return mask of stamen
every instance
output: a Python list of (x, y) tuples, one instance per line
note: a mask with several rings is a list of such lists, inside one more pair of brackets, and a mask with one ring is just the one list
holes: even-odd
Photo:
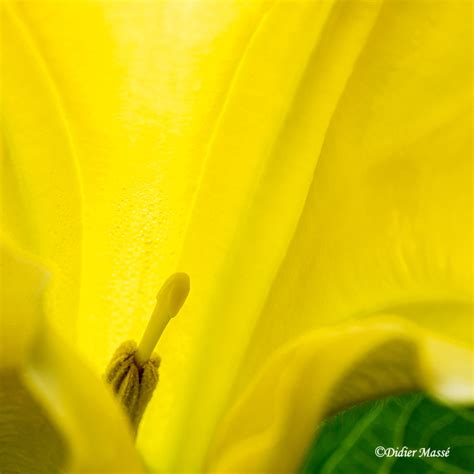
[(135, 342), (129, 341), (122, 343), (113, 356), (105, 372), (105, 379), (122, 405), (130, 420), (135, 435), (140, 421), (158, 383), (158, 369), (160, 361), (156, 355), (152, 355), (154, 348), (162, 334), (170, 319), (176, 315), (182, 306), (189, 292), (190, 287), (189, 276), (184, 273), (176, 273), (169, 277), (158, 293), (156, 305), (138, 348)]
[(168, 278), (161, 288), (157, 295), (157, 303), (143, 335), (135, 356), (138, 364), (142, 365), (150, 358), (155, 347), (164, 330), (171, 319), (177, 314), (187, 298), (190, 288), (190, 281), (189, 276), (185, 273), (175, 273)]

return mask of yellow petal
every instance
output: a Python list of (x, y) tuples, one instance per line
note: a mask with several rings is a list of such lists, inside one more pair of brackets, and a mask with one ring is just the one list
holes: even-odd
[(0, 448), (0, 472), (41, 472), (48, 473), (59, 472), (59, 468), (64, 465), (67, 454), (67, 447), (62, 436), (51, 422), (46, 411), (25, 386), (22, 376), (22, 368), (40, 329), (42, 317), (42, 298), (48, 276), (46, 272), (2, 236), (0, 247), (0, 428), (2, 442)]
[(73, 339), (78, 306), (81, 241), (79, 191), (74, 155), (69, 132), (60, 100), (49, 72), (36, 46), (8, 2), (1, 2), (1, 59), (2, 79), (1, 104), (2, 115), (1, 174), (1, 216), (2, 232), (20, 244), (25, 249), (42, 257), (54, 274), (53, 283), (56, 288), (48, 302), (48, 316), (53, 325), (66, 337)]
[[(416, 384), (451, 402), (472, 401), (472, 267), (472, 127), (470, 106), (471, 72), (469, 5), (463, 3), (386, 2), (333, 115), (298, 227), (268, 297), (233, 389), (234, 401), (275, 351), (316, 328), (346, 321), (348, 326), (341, 326), (341, 334), (354, 324), (378, 313), (395, 314), (417, 324), (406, 332), (405, 339), (415, 339), (426, 363), (417, 372)], [(381, 390), (376, 385), (353, 395), (353, 401), (408, 387), (401, 382), (398, 387), (380, 376)], [(286, 424), (265, 449), (260, 449), (259, 463), (271, 465), (280, 450), (281, 432), (290, 428)], [(294, 469), (296, 460), (310, 441), (311, 434), (304, 430), (299, 434), (292, 432), (297, 442), (287, 454)], [(217, 436), (216, 445), (228, 443), (222, 467), (257, 459), (243, 454), (232, 454), (235, 446)], [(323, 407), (311, 406), (304, 402), (301, 414), (315, 424), (324, 414)], [(354, 340), (337, 346), (338, 355), (352, 359), (352, 351), (364, 341)], [(301, 401), (306, 387), (296, 375), (289, 382), (294, 397)], [(265, 409), (262, 393), (253, 399), (255, 416), (242, 430), (259, 424), (258, 407)], [(325, 385), (327, 373), (317, 364), (307, 377)], [(281, 367), (274, 366), (272, 376), (276, 378)], [(389, 370), (393, 362), (385, 361), (384, 369)], [(313, 410), (321, 410), (313, 418)], [(438, 335), (433, 340), (427, 334)]]
[[(103, 370), (111, 354), (124, 339), (141, 336), (158, 287), (175, 268), (194, 194), (200, 182), (201, 170), (213, 132), (243, 52), (264, 13), (271, 5), (267, 2), (243, 2), (216, 2), (210, 10), (207, 2), (71, 2), (67, 3), (21, 2), (16, 9), (40, 51), (61, 96), (80, 164), (84, 190), (84, 250), (79, 327), (79, 346), (98, 370)], [(174, 391), (184, 389), (173, 378), (161, 390), (164, 399), (157, 401), (147, 429), (142, 430), (144, 440), (148, 439), (146, 449), (155, 464), (166, 463), (176, 442), (167, 432), (181, 410)], [(163, 350), (171, 368), (166, 377), (193, 364), (181, 364), (190, 351), (179, 347), (182, 337), (177, 337), (169, 350)], [(191, 314), (187, 324), (197, 325), (201, 318)]]
[(145, 472), (135, 447), (133, 436), (126, 416), (112, 394), (108, 392), (103, 382), (84, 365), (83, 361), (52, 332), (45, 328), (42, 332), (34, 349), (24, 375), (25, 384), (48, 412), (51, 420), (64, 437), (69, 453), (67, 465), (68, 472), (78, 473), (91, 472), (125, 472), (136, 473)]
[(0, 307), (0, 336), (1, 340), (0, 349), (0, 369), (13, 369), (24, 361), (29, 351), (42, 317), (41, 308), (43, 294), (49, 275), (40, 267), (33, 263), (11, 243), (7, 242), (6, 238), (2, 237), (0, 244), (0, 290), (1, 294)]
[(141, 466), (128, 423), (121, 409), (102, 383), (52, 331), (45, 323), (42, 303), (47, 273), (27, 256), (11, 245), (2, 241), (0, 257), (0, 301), (1, 305), (0, 386), (0, 420), (2, 435), (0, 470), (8, 472), (60, 472), (67, 466), (68, 472), (90, 472), (94, 471), (111, 472), (141, 472)]
[(159, 284), (174, 269), (185, 229), (179, 269), (190, 273), (194, 290), (182, 316), (172, 324), (159, 349), (164, 359), (161, 386), (145, 420), (139, 441), (154, 468), (200, 468), (215, 427), (229, 404), (232, 385), (237, 398), (261, 365), (281, 346), (311, 329), (388, 308), (429, 327), (435, 322), (441, 330), (444, 314), (456, 315), (452, 337), (462, 337), (470, 309), (466, 253), (471, 231), (466, 216), (468, 165), (463, 157), (452, 170), (448, 161), (467, 154), (466, 84), (470, 81), (466, 46), (469, 14), (458, 5), (394, 2), (385, 4), (371, 34), (371, 29), (379, 11), (379, 2), (304, 2), (265, 4), (220, 2), (210, 13), (206, 2), (108, 3), (21, 4), (20, 14), (52, 72), (64, 99), (84, 178), (85, 212), (84, 302), (80, 322), (80, 344), (87, 356), (102, 368), (120, 340), (139, 335)]
[(78, 343), (89, 360), (98, 370), (102, 370), (122, 340), (140, 337), (153, 306), (156, 292), (168, 275), (174, 272), (191, 204), (210, 137), (243, 48), (266, 6), (266, 2), (214, 2), (212, 8), (205, 2), (18, 2), (15, 7), (49, 70), (62, 103), (80, 165), (84, 197), (84, 228), (80, 317), (78, 323)]
[(271, 352), (282, 344), (313, 328), (381, 312), (397, 313), (425, 327), (472, 346), (472, 185), (471, 58), (468, 39), (472, 28), (464, 2), (426, 4), (422, 2), (389, 2), (384, 5), (376, 25), (333, 117), (299, 225), (267, 301), (252, 342), (242, 380), (259, 366)]
[[(163, 355), (162, 386), (150, 411), (161, 408), (168, 384), (182, 388), (174, 402), (180, 408), (179, 417), (166, 425), (166, 438), (160, 439), (156, 462), (158, 466), (177, 470), (199, 469), (216, 423), (227, 401), (242, 358), (275, 276), (284, 257), (304, 204), (328, 124), (378, 12), (379, 3), (277, 2), (262, 19), (243, 56), (213, 138), (183, 248), (180, 267), (191, 275), (192, 287), (189, 302), (174, 324), (175, 338), (171, 329), (160, 350)], [(149, 416), (144, 422), (142, 436), (143, 442), (152, 420)]]
[(457, 402), (473, 402), (474, 388), (472, 384), (472, 369), (474, 362), (474, 353), (445, 341), (399, 318), (378, 315), (362, 322), (308, 333), (279, 350), (264, 367), (259, 376), (229, 413), (219, 428), (207, 469), (212, 472), (246, 472), (251, 465), (252, 472), (296, 472), (314, 436), (315, 428), (328, 415), (366, 399), (416, 389), (424, 389), (436, 396), (452, 401), (455, 394)]
[[(302, 85), (303, 102), (312, 114), (313, 129), (295, 120), (291, 113), (281, 120), (279, 97), (292, 101), (288, 86), (294, 78), (290, 64), (298, 70), (298, 55), (282, 28), (271, 27), (273, 54), (256, 54), (257, 60), (251, 61), (261, 38), (268, 38), (265, 27), (278, 18), (280, 4), (268, 13), (251, 42), (234, 81), (235, 103), (229, 97), (207, 159), (208, 175), (204, 175), (184, 249), (181, 267), (190, 273), (194, 283), (187, 315), (176, 321), (177, 335), (192, 340), (189, 359), (182, 358), (182, 368), (192, 359), (189, 378), (184, 384), (181, 377), (186, 368), (172, 371), (165, 379), (183, 387), (182, 418), (166, 432), (168, 438), (176, 436), (174, 468), (197, 467), (209, 441), (208, 436), (225, 407), (231, 388), (235, 397), (267, 357), (282, 344), (309, 329), (399, 303), (407, 316), (417, 313), (410, 303), (420, 304), (419, 312), (433, 328), (449, 314), (459, 325), (458, 334), (469, 333), (469, 252), (468, 184), (469, 132), (466, 120), (445, 125), (442, 119), (466, 110), (469, 59), (465, 46), (468, 14), (457, 4), (454, 8), (436, 5), (426, 11), (426, 4), (384, 6), (361, 57), (357, 55), (364, 46), (362, 31), (368, 33), (378, 9), (373, 5), (353, 3), (336, 8), (330, 23), (339, 34), (354, 22), (354, 10), (362, 17), (356, 41), (341, 42), (353, 56), (334, 54), (336, 64), (344, 57), (349, 83), (341, 79), (339, 68), (329, 80), (339, 79), (334, 99), (335, 114), (319, 122), (319, 102), (324, 102), (313, 80)], [(293, 129), (316, 136), (319, 124), (325, 141), (294, 240), (265, 305), (266, 298), (298, 214), (298, 204), (306, 198), (305, 177), (300, 168), (311, 163), (306, 154), (318, 156), (318, 146), (303, 140), (284, 141)], [(323, 22), (324, 14), (308, 3), (298, 9), (294, 4), (282, 15), (290, 31), (309, 31), (291, 24), (292, 14), (316, 24), (311, 12)], [(242, 369), (242, 378), (235, 383), (241, 356), (262, 306), (266, 305)], [(399, 256), (403, 246), (416, 247), (412, 267)], [(274, 118), (283, 137), (272, 154)], [(205, 321), (196, 329), (188, 329), (186, 317)], [(417, 50), (413, 49), (414, 32), (425, 36)], [(272, 98), (269, 114), (263, 107), (267, 92)], [(459, 165), (446, 176), (445, 170), (455, 158)], [(392, 66), (393, 58), (400, 56), (405, 60), (397, 69)], [(270, 77), (279, 77), (278, 88), (272, 93)], [(261, 76), (266, 94), (255, 93)], [(329, 69), (320, 68), (316, 54), (315, 69), (320, 75)], [(301, 32), (299, 54), (304, 49), (306, 37)], [(332, 29), (327, 27), (328, 43), (333, 45)], [(372, 114), (368, 114), (364, 105), (374, 102)], [(291, 61), (284, 57), (286, 44), (291, 51)], [(450, 224), (438, 231), (439, 218)], [(285, 66), (285, 74), (277, 70), (279, 59)], [(224, 164), (222, 157), (227, 149), (231, 159)], [(382, 166), (374, 178), (371, 173), (379, 162)], [(316, 105), (307, 98), (313, 92), (317, 98)], [(426, 76), (434, 83), (432, 89), (426, 87)], [(407, 163), (417, 169), (415, 173), (403, 166)], [(434, 127), (437, 135), (425, 136)], [(460, 82), (453, 88), (452, 75)], [(448, 305), (453, 299), (455, 312)], [(426, 139), (413, 143), (420, 135)], [(438, 64), (446, 64), (440, 73)], [(182, 338), (175, 346), (183, 347)], [(292, 166), (285, 166), (285, 156)]]

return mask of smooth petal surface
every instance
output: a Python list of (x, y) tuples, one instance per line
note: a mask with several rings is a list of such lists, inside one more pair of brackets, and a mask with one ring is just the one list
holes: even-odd
[(76, 320), (79, 302), (81, 230), (80, 194), (74, 153), (64, 112), (46, 64), (21, 21), (15, 13), (9, 1), (0, 4), (1, 30), (0, 36), (2, 81), (1, 86), (1, 159), (0, 163), (1, 185), (1, 218), (2, 233), (19, 243), (25, 249), (39, 256), (46, 262), (53, 273), (52, 283), (56, 288), (48, 294), (48, 317), (51, 323), (63, 336), (73, 340), (76, 333)]
[[(124, 2), (61, 3), (23, 2), (17, 6), (17, 13), (30, 33), (49, 68), (59, 94), (62, 98), (80, 164), (84, 195), (84, 231), (81, 317), (79, 321), (79, 346), (98, 371), (102, 371), (117, 345), (131, 336), (137, 338), (144, 329), (157, 289), (168, 274), (174, 272), (195, 192), (200, 182), (201, 170), (213, 129), (240, 59), (269, 2), (147, 2), (128, 4)], [(189, 311), (185, 324), (160, 352), (164, 355), (160, 391), (161, 396), (150, 409), (141, 433), (146, 452), (154, 465), (166, 465), (176, 449), (175, 419), (182, 410), (174, 391), (180, 390), (180, 397), (188, 390), (179, 381), (193, 372), (189, 338), (196, 332), (193, 328), (201, 325), (201, 316)]]
[[(83, 247), (81, 294), (81, 314), (78, 324), (78, 344), (91, 363), (101, 372), (118, 345), (125, 339), (141, 336), (154, 303), (155, 295), (162, 282), (175, 270), (187, 220), (208, 143), (233, 73), (244, 46), (262, 13), (268, 7), (266, 2), (172, 2), (20, 2), (14, 7), (47, 66), (62, 103), (80, 165), (83, 193)], [(50, 199), (59, 199), (52, 193)]]
[[(283, 259), (302, 210), (330, 118), (378, 12), (379, 3), (277, 2), (263, 19), (249, 44), (236, 75), (211, 146), (183, 251), (181, 267), (188, 270), (194, 283), (189, 306), (185, 307), (186, 314), (176, 325), (186, 325), (185, 316), (202, 320), (191, 340), (195, 368), (186, 382), (174, 382), (187, 387), (180, 422), (172, 427), (177, 437), (174, 469), (199, 469), (216, 423), (226, 404), (241, 361), (273, 280)], [(224, 162), (221, 157), (227, 152), (229, 159)]]
[(83, 364), (46, 324), (43, 311), (43, 298), (47, 273), (29, 257), (10, 245), (2, 242), (0, 260), (1, 341), (0, 350), (0, 411), (1, 437), (0, 470), (7, 472), (63, 472), (67, 465), (68, 472), (141, 472), (141, 465), (125, 415), (101, 381), (92, 373)]
[[(471, 69), (470, 38), (472, 24), (466, 20), (468, 7), (465, 2), (444, 3), (407, 2), (387, 2), (384, 7), (332, 120), (298, 228), (270, 295), (252, 346), (263, 354), (318, 324), (323, 325), (394, 308), (408, 318), (468, 344), (472, 344), (471, 321), (472, 301), (472, 165)], [(249, 364), (253, 371), (255, 359)]]
[(42, 301), (48, 275), (44, 269), (30, 261), (9, 243), (2, 237), (0, 249), (0, 289), (1, 293), (0, 308), (0, 368), (4, 370), (17, 368), (25, 359), (32, 344), (42, 316)]
[[(456, 344), (469, 345), (472, 326), (471, 121), (469, 110), (471, 72), (469, 4), (461, 2), (345, 1), (245, 2), (23, 2), (15, 9), (48, 70), (63, 105), (80, 164), (84, 195), (83, 294), (78, 332), (81, 350), (100, 372), (118, 343), (141, 334), (157, 288), (177, 268), (190, 273), (193, 290), (181, 316), (173, 323), (158, 347), (163, 360), (160, 385), (143, 423), (138, 442), (152, 468), (173, 471), (202, 469), (211, 440), (215, 447), (208, 465), (237, 466), (251, 459), (259, 466), (272, 465), (271, 455), (283, 438), (281, 429), (274, 431), (252, 455), (241, 449), (244, 436), (227, 437), (225, 413), (242, 395), (260, 368), (282, 348), (317, 328), (381, 313), (395, 314), (429, 330), (445, 334)], [(299, 416), (316, 422), (324, 411), (298, 392), (300, 369), (292, 364), (286, 391), (303, 403)], [(318, 371), (321, 351), (316, 334), (300, 365)], [(438, 388), (453, 368), (468, 363), (463, 350), (436, 374)], [(308, 442), (309, 427), (296, 435), (289, 458), (294, 463)], [(367, 348), (360, 339), (360, 352), (348, 353), (340, 368), (350, 365)], [(267, 403), (263, 391), (255, 390), (253, 412)], [(424, 369), (423, 387), (432, 387), (435, 375)], [(456, 389), (447, 399), (459, 400)]]
[[(472, 118), (471, 111), (472, 57), (470, 49), (471, 26), (469, 8), (465, 2), (386, 2), (333, 115), (298, 227), (263, 310), (233, 391), (237, 395), (271, 354), (315, 328), (347, 321), (347, 328), (378, 313), (395, 314), (418, 325), (410, 330), (421, 338), (415, 350), (430, 354), (411, 387), (422, 387), (451, 402), (472, 402), (472, 313)], [(281, 411), (276, 407), (272, 422), (249, 417), (246, 427), (251, 438), (262, 436), (269, 445), (252, 448), (243, 435), (238, 449), (219, 430), (215, 445), (228, 443), (216, 465), (237, 471), (243, 460), (257, 466), (272, 466), (275, 456), (289, 441), (290, 425), (277, 422), (290, 405)], [(294, 397), (306, 397), (306, 378), (324, 384), (324, 371), (318, 364), (302, 378), (296, 375), (288, 383)], [(398, 388), (389, 382), (383, 386), (351, 394), (355, 402), (359, 396), (372, 396)], [(281, 365), (275, 362), (267, 377), (276, 383), (266, 386), (266, 394), (271, 397), (278, 383)], [(433, 332), (444, 339), (449, 352), (427, 349)], [(363, 341), (355, 340), (342, 344), (338, 352), (349, 357)], [(307, 430), (305, 439), (293, 433), (300, 445), (293, 448), (301, 454), (313, 435)], [(314, 407), (305, 406), (301, 413), (301, 420), (307, 415), (315, 424), (325, 409), (312, 419)], [(263, 392), (255, 392), (252, 405), (263, 407)], [(393, 361), (385, 360), (385, 370), (389, 371)], [(413, 354), (406, 366), (417, 363)], [(288, 468), (297, 468), (295, 457)], [(400, 382), (400, 389), (409, 387)]]

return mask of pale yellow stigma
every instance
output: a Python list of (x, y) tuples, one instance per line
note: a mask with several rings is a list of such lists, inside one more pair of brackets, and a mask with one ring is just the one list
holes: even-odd
[(187, 298), (190, 288), (190, 281), (189, 276), (185, 273), (175, 273), (169, 277), (158, 292), (156, 305), (137, 349), (135, 356), (137, 363), (141, 366), (150, 358), (156, 345), (168, 323), (179, 311)]

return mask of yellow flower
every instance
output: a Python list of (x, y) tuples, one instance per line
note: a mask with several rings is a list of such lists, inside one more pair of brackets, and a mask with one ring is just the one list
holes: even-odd
[[(7, 441), (0, 449), (1, 464), (31, 469), (41, 459), (46, 473), (66, 464), (71, 472), (141, 471), (138, 451), (152, 471), (171, 472), (296, 470), (319, 422), (327, 415), (360, 400), (420, 387), (447, 402), (473, 402), (472, 335), (471, 4), (465, 1), (441, 2), (383, 0), (333, 1), (172, 0), (155, 2), (39, 1), (2, 3), (2, 268), (1, 425)], [(159, 341), (160, 382), (140, 426), (136, 451), (125, 417), (100, 379), (114, 351), (126, 339), (140, 340), (160, 284), (177, 269), (189, 273), (192, 288), (188, 301)], [(43, 265), (53, 274), (42, 306)], [(44, 428), (39, 437), (31, 433), (32, 420)]]

